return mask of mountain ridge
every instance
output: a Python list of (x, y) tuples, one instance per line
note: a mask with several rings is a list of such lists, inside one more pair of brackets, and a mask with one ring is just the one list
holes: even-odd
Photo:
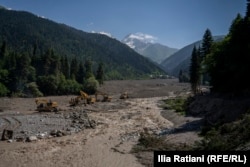
[[(192, 51), (195, 45), (197, 49), (202, 44), (202, 40), (199, 40), (195, 42), (186, 46), (179, 50), (175, 53), (171, 55), (171, 56), (167, 58), (160, 64), (163, 70), (164, 69), (169, 74), (177, 77), (181, 69), (184, 71), (188, 72)], [(225, 35), (220, 35), (216, 36), (213, 36), (214, 42), (220, 41), (224, 39)]]
[(169, 47), (162, 44), (156, 42), (157, 40), (157, 38), (151, 35), (140, 33), (133, 33), (126, 35), (121, 41), (133, 49), (138, 53), (142, 55), (159, 64), (165, 59), (177, 51), (178, 51), (178, 49)]
[(47, 49), (51, 48), (55, 50), (55, 52), (61, 55), (66, 55), (71, 58), (76, 56), (81, 61), (90, 58), (92, 59), (94, 68), (97, 66), (98, 62), (102, 62), (106, 64), (105, 69), (107, 78), (112, 79), (137, 78), (156, 72), (165, 73), (164, 71), (148, 60), (120, 41), (102, 34), (88, 33), (62, 23), (58, 23), (49, 19), (40, 17), (29, 12), (25, 11), (19, 11), (0, 9), (0, 20), (2, 24), (0, 26), (0, 45), (4, 40), (8, 47), (16, 51), (25, 51), (32, 52), (32, 49), (36, 44), (38, 53), (44, 53)]

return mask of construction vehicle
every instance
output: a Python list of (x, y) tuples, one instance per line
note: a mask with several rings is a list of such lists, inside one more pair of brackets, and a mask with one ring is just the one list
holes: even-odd
[(129, 98), (128, 93), (127, 92), (123, 92), (120, 96), (120, 99), (125, 99)]
[(36, 97), (35, 102), (37, 105), (37, 111), (42, 112), (56, 112), (58, 111), (57, 107), (58, 109), (58, 104), (57, 102), (53, 102), (50, 100), (48, 100), (44, 98), (37, 98)]
[(78, 97), (72, 98), (71, 99), (69, 102), (70, 106), (75, 106), (79, 104), (80, 104), (81, 98), (81, 96), (76, 96)]
[(85, 102), (85, 103), (90, 104), (92, 104), (96, 102), (96, 98), (90, 96), (86, 93), (82, 91), (80, 91), (80, 93), (83, 100), (84, 98)]
[(102, 95), (103, 97), (102, 102), (111, 102), (112, 97), (111, 97), (106, 93), (100, 91), (96, 91), (95, 96), (96, 101), (100, 101), (98, 99), (98, 95)]
[(78, 96), (74, 98), (71, 99), (69, 103), (70, 103), (70, 106), (75, 106), (81, 104), (81, 100), (83, 100), (83, 104), (85, 105), (88, 104), (92, 104), (96, 102), (95, 98), (93, 97), (91, 97), (86, 93), (82, 91), (80, 91), (80, 96)]

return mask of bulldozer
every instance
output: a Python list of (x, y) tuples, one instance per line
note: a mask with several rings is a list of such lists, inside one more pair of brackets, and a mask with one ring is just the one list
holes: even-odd
[(36, 105), (37, 103), (37, 108), (36, 110), (40, 112), (58, 112), (58, 104), (57, 102), (53, 102), (50, 100), (48, 100), (44, 98), (36, 98), (35, 101)]
[(103, 99), (101, 101), (104, 102), (111, 102), (112, 98), (113, 97), (111, 97), (106, 93), (100, 91), (96, 91), (95, 96), (96, 101), (99, 101), (98, 99), (98, 95), (102, 95), (103, 97)]
[(85, 105), (88, 104), (92, 104), (96, 102), (95, 98), (93, 97), (91, 97), (86, 93), (82, 91), (80, 91), (80, 96), (76, 96), (78, 97), (73, 98), (69, 101), (70, 105), (71, 106), (75, 106), (81, 104), (81, 100), (84, 100), (83, 104)]

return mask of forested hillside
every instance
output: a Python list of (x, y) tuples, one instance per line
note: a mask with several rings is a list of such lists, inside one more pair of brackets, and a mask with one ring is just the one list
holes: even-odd
[(19, 94), (30, 95), (34, 94), (39, 95), (64, 94), (73, 93), (85, 86), (88, 80), (95, 85), (99, 84), (96, 80), (124, 79), (141, 78), (149, 76), (149, 74), (164, 74), (164, 72), (147, 59), (137, 53), (124, 44), (115, 39), (110, 38), (104, 35), (99, 34), (87, 33), (73, 28), (63, 24), (59, 24), (44, 18), (39, 17), (27, 12), (7, 10), (1, 7), (0, 12), (0, 45), (1, 49), (0, 54), (0, 96)]
[[(165, 71), (169, 73), (169, 74), (177, 77), (180, 71), (181, 71), (188, 74), (188, 73), (190, 62), (192, 52), (194, 45), (197, 49), (198, 48), (202, 45), (202, 40), (198, 40), (200, 41), (197, 41), (184, 47), (173, 54), (169, 57), (162, 61), (161, 65)], [(220, 35), (222, 36), (213, 36), (214, 43), (215, 42), (222, 41), (225, 36)]]
[(247, 77), (250, 72), (250, 65), (249, 67), (250, 61), (250, 3), (248, 2), (246, 17), (242, 17), (239, 13), (233, 21), (228, 34), (224, 40), (213, 45), (210, 52), (206, 57), (205, 62), (207, 66), (207, 70), (211, 77), (211, 83), (214, 91), (226, 92), (243, 93), (250, 93), (250, 82), (248, 77)]
[[(202, 78), (197, 78), (196, 82), (198, 82), (194, 84), (203, 84), (204, 76), (212, 88), (212, 91), (217, 92), (225, 93), (242, 94), (250, 94), (250, 82), (247, 76), (250, 72), (250, 11), (250, 1), (248, 0), (246, 14), (244, 17), (239, 14), (236, 17), (229, 28), (229, 32), (226, 36), (222, 41), (213, 41), (212, 34), (208, 28), (205, 33), (202, 40), (202, 44), (199, 48), (195, 47), (193, 49), (192, 57), (190, 67), (190, 75), (196, 75), (200, 74)], [(197, 66), (195, 71), (191, 70), (193, 66)]]
[[(183, 61), (183, 64), (180, 64), (177, 69), (180, 71), (179, 76), (181, 79), (181, 73), (183, 76), (183, 71), (180, 70), (184, 68), (188, 79), (190, 78), (190, 83), (196, 85), (197, 89), (201, 85), (205, 84), (211, 86), (211, 90), (215, 92), (225, 93), (240, 94), (250, 94), (250, 82), (247, 76), (250, 71), (250, 24), (250, 4), (249, 0), (248, 0), (246, 14), (243, 18), (239, 13), (232, 22), (228, 33), (225, 37), (216, 39), (212, 37), (212, 33), (208, 28), (205, 32), (203, 38), (199, 43), (199, 45), (192, 45), (193, 49), (191, 54), (185, 54), (186, 56), (190, 55), (191, 59), (189, 60)], [(196, 76), (194, 81), (192, 81), (192, 77)], [(189, 51), (191, 48), (189, 46)], [(178, 73), (176, 71), (175, 75)]]
[[(192, 51), (190, 69), (190, 81), (192, 90), (195, 95), (192, 100), (192, 102), (189, 106), (189, 112), (192, 114), (203, 115), (205, 123), (201, 133), (205, 137), (198, 145), (198, 150), (218, 150), (222, 151), (233, 150), (249, 150), (250, 133), (249, 130), (250, 124), (249, 120), (250, 116), (249, 112), (250, 110), (249, 102), (250, 88), (250, 82), (248, 76), (250, 72), (250, 0), (247, 0), (247, 7), (246, 14), (243, 18), (239, 13), (232, 22), (227, 35), (221, 42), (214, 42), (210, 31), (206, 30), (202, 41), (202, 46), (199, 48), (194, 47)], [(211, 87), (211, 93), (202, 97), (199, 89), (201, 84), (204, 84), (205, 80)]]

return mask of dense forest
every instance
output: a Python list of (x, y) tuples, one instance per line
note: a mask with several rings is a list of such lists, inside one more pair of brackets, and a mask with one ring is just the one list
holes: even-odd
[(204, 34), (201, 47), (198, 48), (194, 47), (192, 54), (190, 69), (190, 80), (194, 93), (198, 93), (199, 85), (210, 85), (213, 92), (227, 93), (240, 94), (250, 94), (250, 82), (248, 77), (247, 77), (250, 72), (250, 9), (250, 1), (247, 0), (247, 8), (245, 18), (239, 14), (236, 17), (232, 22), (231, 26), (227, 35), (222, 41), (218, 42), (213, 41), (211, 30), (207, 29)]
[[(247, 0), (247, 5), (246, 14), (243, 18), (239, 13), (232, 22), (227, 35), (221, 42), (213, 42), (211, 30), (207, 29), (204, 34), (202, 45), (198, 48), (193, 47), (192, 57), (190, 67), (190, 81), (193, 92), (195, 95), (190, 101), (200, 107), (199, 112), (204, 112), (204, 124), (201, 130), (200, 134), (204, 138), (199, 142), (198, 142), (194, 150), (218, 151), (242, 150), (250, 151), (250, 130), (250, 107), (249, 103), (250, 87), (250, 83), (248, 77), (250, 70), (250, 0)], [(200, 86), (205, 84), (211, 85), (211, 93), (204, 96), (201, 96), (199, 89)], [(202, 102), (198, 100), (203, 98), (206, 100)], [(189, 110), (192, 114), (195, 109)]]
[(9, 95), (14, 96), (20, 96), (24, 97), (29, 96), (57, 95), (78, 93), (80, 89), (85, 89), (87, 92), (92, 93), (95, 91), (98, 85), (103, 83), (104, 76), (103, 69), (103, 65), (104, 64), (100, 63), (97, 71), (93, 72), (92, 68), (92, 64), (91, 60), (87, 60), (83, 63), (74, 58), (70, 61), (66, 56), (62, 57), (58, 55), (56, 55), (52, 49), (47, 50), (44, 54), (36, 55), (36, 49), (34, 48), (32, 55), (25, 53), (19, 53), (12, 51), (6, 51), (6, 43), (3, 43), (1, 48), (0, 57), (0, 95), (3, 96)]
[(93, 92), (98, 85), (103, 83), (103, 80), (122, 79), (137, 79), (149, 77), (152, 74), (158, 75), (166, 73), (148, 59), (138, 54), (133, 50), (124, 44), (117, 40), (100, 34), (88, 33), (78, 30), (63, 24), (59, 24), (47, 19), (39, 17), (27, 12), (21, 11), (14, 11), (0, 8), (0, 85), (0, 96), (31, 96), (54, 95), (58, 95), (75, 93), (82, 89), (89, 93)]

